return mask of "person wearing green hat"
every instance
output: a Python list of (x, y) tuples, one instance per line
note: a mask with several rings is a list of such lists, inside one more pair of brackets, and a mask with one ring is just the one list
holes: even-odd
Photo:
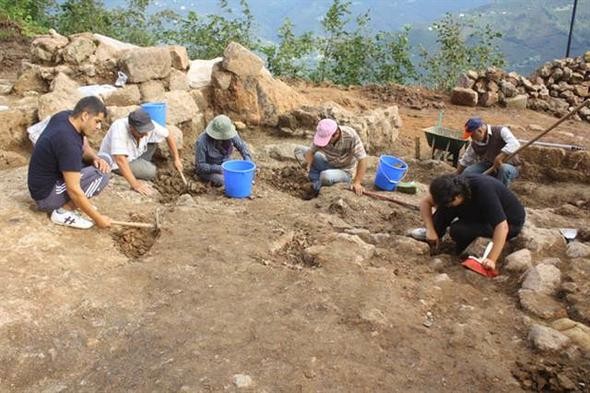
[(202, 181), (210, 182), (214, 186), (219, 187), (224, 185), (223, 170), (221, 164), (230, 159), (234, 148), (238, 150), (244, 160), (252, 161), (251, 155), (246, 143), (240, 137), (234, 125), (229, 117), (225, 115), (219, 115), (210, 121), (205, 130), (197, 139), (195, 147), (195, 176)]

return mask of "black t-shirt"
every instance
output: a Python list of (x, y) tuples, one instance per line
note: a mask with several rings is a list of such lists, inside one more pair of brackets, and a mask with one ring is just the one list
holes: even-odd
[(80, 172), (82, 168), (83, 150), (83, 137), (74, 127), (69, 120), (72, 111), (63, 111), (52, 116), (48, 124), (37, 141), (33, 151), (28, 170), (28, 185), (31, 196), (35, 200), (45, 199), (59, 180), (63, 181), (63, 172)]
[(494, 228), (502, 221), (507, 220), (509, 225), (520, 226), (524, 224), (525, 218), (525, 209), (514, 193), (506, 187), (502, 182), (491, 176), (479, 174), (463, 174), (468, 180), (471, 191), (471, 198), (459, 206), (455, 208), (457, 216), (462, 220), (489, 224)]

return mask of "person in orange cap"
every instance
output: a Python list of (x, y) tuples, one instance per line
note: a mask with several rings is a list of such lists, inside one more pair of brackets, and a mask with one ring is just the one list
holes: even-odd
[(492, 174), (506, 186), (509, 187), (512, 181), (518, 176), (519, 172), (518, 167), (521, 163), (516, 155), (506, 162), (505, 161), (508, 156), (516, 151), (521, 145), (507, 126), (494, 126), (484, 123), (482, 119), (478, 117), (472, 117), (466, 122), (465, 126), (464, 139), (471, 138), (471, 142), (468, 146), (465, 152), (459, 161), (457, 169), (457, 174), (466, 173), (482, 173), (491, 168), (493, 168)]

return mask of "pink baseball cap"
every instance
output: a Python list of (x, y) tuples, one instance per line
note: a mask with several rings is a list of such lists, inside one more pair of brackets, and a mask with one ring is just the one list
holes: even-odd
[(316, 131), (313, 142), (316, 146), (320, 147), (324, 147), (329, 143), (331, 138), (334, 134), (338, 128), (336, 121), (329, 119), (323, 119), (319, 121), (317, 126)]

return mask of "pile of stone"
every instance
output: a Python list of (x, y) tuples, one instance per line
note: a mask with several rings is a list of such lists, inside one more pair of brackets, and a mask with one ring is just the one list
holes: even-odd
[[(452, 92), (451, 101), (457, 105), (478, 106), (490, 106), (498, 104), (514, 108), (527, 108), (551, 113), (559, 117), (563, 116), (571, 109), (590, 97), (590, 51), (583, 56), (556, 60), (545, 64), (527, 78), (514, 72), (509, 73), (492, 67), (480, 72), (474, 71), (468, 71), (460, 76), (457, 87)], [(590, 121), (590, 107), (584, 107), (573, 118), (580, 120)]]

